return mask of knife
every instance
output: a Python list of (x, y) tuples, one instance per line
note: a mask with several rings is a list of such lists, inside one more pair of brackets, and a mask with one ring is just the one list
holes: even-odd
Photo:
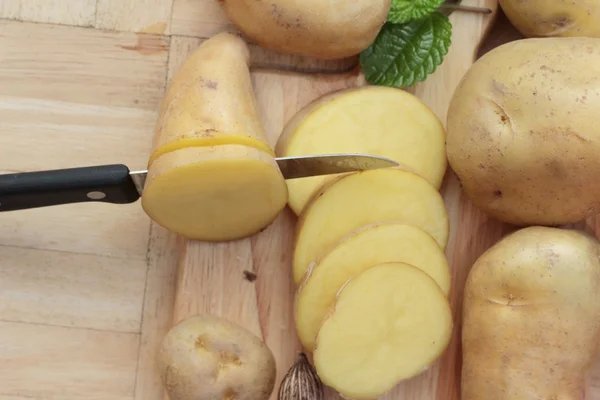
[[(9, 211), (85, 202), (101, 202), (117, 204), (124, 204), (136, 202), (142, 194), (148, 170), (131, 172), (127, 166), (122, 164), (115, 164), (43, 171), (16, 173), (0, 175), (0, 211)], [(291, 179), (368, 170), (398, 166), (397, 162), (387, 158), (373, 155), (352, 153), (317, 155), (275, 158), (284, 178)]]

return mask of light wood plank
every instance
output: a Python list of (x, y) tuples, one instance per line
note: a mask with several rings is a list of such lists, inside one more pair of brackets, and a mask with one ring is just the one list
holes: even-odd
[(146, 274), (146, 262), (142, 261), (16, 248), (0, 246), (0, 320), (23, 322), (138, 333), (140, 330), (142, 307)]
[(11, 19), (18, 19), (19, 17), (21, 5), (21, 1), (15, 0), (17, 1), (4, 1), (0, 2), (0, 18)]
[(17, 323), (0, 322), (0, 394), (7, 396), (41, 398), (45, 400), (129, 400), (133, 398), (134, 384), (140, 335)]
[(147, 249), (150, 220), (143, 211), (139, 201), (133, 204), (117, 205), (98, 203), (84, 203), (0, 213), (0, 245), (5, 245), (46, 250), (53, 250), (127, 258), (137, 260), (145, 260)]
[(177, 236), (154, 224), (152, 230), (150, 244), (149, 265), (145, 296), (142, 329), (135, 396), (135, 400), (163, 400), (163, 386), (157, 368), (157, 353), (163, 337), (171, 327), (173, 311), (176, 279), (177, 273), (179, 249), (178, 245), (180, 241)]
[(191, 36), (195, 37), (206, 38), (210, 37), (216, 33), (225, 30), (233, 32), (238, 31), (227, 18), (217, 0), (173, 0), (173, 6), (171, 22), (171, 34), (176, 35)]
[(97, 7), (97, 14), (95, 24), (96, 28), (122, 31), (154, 33), (161, 34), (170, 34), (169, 29), (172, 5), (172, 0), (98, 0)]
[(0, 3), (5, 3), (4, 5), (0, 4), (0, 17), (18, 19), (22, 21), (26, 21), (48, 23), (81, 26), (93, 26), (96, 10), (96, 0), (5, 0)]

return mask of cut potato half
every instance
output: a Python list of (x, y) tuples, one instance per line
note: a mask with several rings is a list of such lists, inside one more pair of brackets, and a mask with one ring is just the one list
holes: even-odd
[[(445, 149), (445, 131), (440, 119), (419, 98), (401, 89), (376, 86), (366, 86), (343, 90), (326, 95), (316, 100), (297, 113), (287, 124), (276, 145), (275, 152), (280, 156), (294, 156), (343, 152), (372, 154), (390, 158), (427, 179), (436, 189), (440, 188), (447, 166), (447, 161)], [(335, 175), (296, 179), (287, 181), (289, 192), (289, 206), (298, 215), (302, 212), (310, 198), (323, 184), (332, 180)]]
[(453, 324), (451, 310), (446, 297), (434, 280), (418, 268), (404, 263), (387, 263), (371, 267), (348, 282), (339, 293), (335, 304), (320, 329), (313, 357), (317, 372), (324, 384), (336, 390), (344, 397), (357, 400), (372, 400), (385, 394), (401, 381), (415, 376), (434, 363), (447, 347), (451, 338)]
[(249, 236), (270, 225), (285, 206), (287, 199), (287, 187), (275, 160), (269, 155), (259, 150), (239, 145), (225, 145), (212, 147), (193, 147), (164, 154), (151, 164), (142, 198), (142, 205), (145, 211), (152, 219), (165, 228), (188, 238), (207, 241), (222, 241), (233, 240)]
[(319, 261), (311, 267), (298, 289), (295, 299), (295, 321), (300, 341), (308, 352), (312, 351), (321, 324), (329, 309), (333, 305), (337, 293), (346, 282), (354, 276), (375, 265), (388, 262), (405, 262), (422, 270), (434, 279), (446, 297), (449, 292), (451, 279), (449, 266), (444, 253), (434, 239), (421, 229), (408, 225), (391, 223), (372, 226), (355, 233), (345, 239)]
[(449, 231), (448, 215), (443, 199), (439, 192), (423, 178), (413, 173), (398, 169), (379, 169), (360, 172), (340, 177), (320, 189), (299, 219), (294, 249), (293, 268), (295, 276), (303, 276), (312, 264), (333, 248), (339, 240), (364, 226), (384, 222), (399, 222), (417, 227), (430, 234), (444, 250), (447, 243)]

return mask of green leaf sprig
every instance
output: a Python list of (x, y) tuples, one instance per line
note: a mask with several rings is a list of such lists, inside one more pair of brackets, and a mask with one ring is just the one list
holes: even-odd
[(447, 15), (442, 13), (437, 10), (445, 2), (442, 0), (392, 0), (392, 4), (387, 21), (382, 28), (374, 42), (360, 54), (360, 63), (363, 69), (367, 82), (372, 84), (402, 88), (411, 86), (426, 79), (441, 64), (451, 45), (452, 25)]

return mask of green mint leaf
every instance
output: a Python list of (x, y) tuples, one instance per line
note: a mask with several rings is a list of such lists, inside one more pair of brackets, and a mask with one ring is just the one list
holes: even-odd
[(402, 24), (425, 17), (438, 9), (444, 2), (444, 0), (392, 0), (392, 3), (390, 11), (388, 15), (388, 21), (397, 24)]
[(360, 54), (360, 63), (367, 80), (370, 84), (403, 88), (425, 80), (429, 74), (433, 73), (442, 62), (451, 44), (452, 25), (447, 16), (437, 11), (427, 17), (404, 24), (385, 23), (374, 42)]

